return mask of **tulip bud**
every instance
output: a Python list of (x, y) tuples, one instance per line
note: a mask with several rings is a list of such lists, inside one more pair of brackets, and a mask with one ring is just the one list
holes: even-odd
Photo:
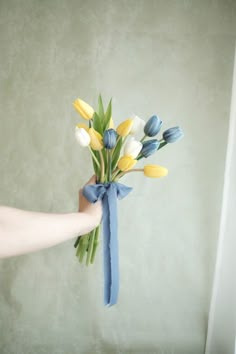
[(123, 137), (127, 136), (130, 132), (133, 124), (133, 120), (132, 119), (128, 119), (126, 120), (119, 125), (116, 130), (118, 134), (119, 135)]
[(133, 137), (129, 139), (125, 145), (124, 149), (124, 153), (125, 155), (129, 155), (133, 157), (134, 158), (136, 158), (139, 154), (143, 146), (141, 142), (136, 140)]
[(84, 147), (89, 145), (91, 140), (90, 137), (90, 136), (84, 128), (80, 128), (76, 127), (75, 132), (75, 134), (76, 138), (80, 145)]
[(133, 168), (134, 166), (137, 162), (138, 161), (133, 158), (134, 157), (127, 155), (129, 156), (125, 156), (121, 157), (119, 161), (118, 162), (118, 168), (122, 171), (127, 171)]
[(157, 178), (166, 176), (168, 174), (168, 170), (164, 167), (157, 165), (148, 165), (144, 166), (144, 175), (151, 178)]
[(76, 99), (73, 104), (75, 108), (78, 112), (84, 119), (88, 120), (92, 119), (94, 113), (94, 109), (88, 104), (82, 100), (80, 99)]
[(156, 152), (160, 144), (160, 142), (156, 139), (152, 139), (143, 142), (143, 146), (141, 151), (141, 155), (146, 158), (150, 156), (151, 155)]
[(117, 134), (115, 130), (113, 129), (109, 129), (105, 131), (104, 132), (103, 139), (104, 147), (107, 149), (112, 149), (114, 148), (116, 144)]
[(145, 121), (137, 116), (134, 116), (133, 121), (133, 123), (130, 133), (131, 134), (133, 135), (138, 133), (139, 131), (143, 131), (145, 125)]
[(108, 128), (110, 129), (114, 129), (114, 123), (112, 117), (110, 118), (112, 119), (110, 119)]
[(93, 150), (97, 150), (97, 151), (102, 149), (103, 148), (102, 137), (94, 128), (89, 128), (89, 133), (91, 140), (90, 145)]
[(85, 123), (80, 123), (76, 125), (77, 128), (81, 128), (85, 129), (88, 134), (89, 128)]
[(156, 135), (157, 135), (160, 130), (162, 125), (162, 120), (161, 122), (160, 118), (155, 115), (154, 115), (147, 121), (144, 127), (144, 131), (146, 136), (152, 137)]
[(177, 127), (172, 127), (174, 128), (170, 128), (163, 132), (163, 139), (168, 143), (173, 143), (181, 139), (184, 135), (184, 134), (181, 128)]

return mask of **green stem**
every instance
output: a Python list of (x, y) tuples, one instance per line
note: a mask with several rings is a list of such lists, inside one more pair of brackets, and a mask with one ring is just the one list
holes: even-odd
[(140, 142), (143, 142), (146, 138), (148, 136), (144, 135), (142, 139), (141, 138)]
[(95, 233), (95, 238), (93, 243), (93, 247), (90, 263), (93, 264), (94, 262), (95, 257), (96, 253), (96, 250), (98, 246), (99, 243), (98, 240), (100, 232), (100, 229), (101, 225), (100, 225), (96, 228)]
[(87, 251), (89, 239), (89, 235), (91, 234), (87, 234), (82, 236), (78, 246), (77, 249), (76, 256), (79, 257), (79, 262), (82, 263), (83, 259), (84, 256), (86, 251)]
[(90, 234), (89, 241), (89, 245), (87, 254), (86, 265), (88, 266), (90, 263), (92, 253), (94, 240), (95, 234), (96, 229), (94, 229)]
[(100, 165), (95, 155), (90, 146), (88, 146), (89, 149), (91, 153), (92, 157), (99, 168), (100, 168)]
[(81, 239), (77, 247), (76, 252), (76, 256), (79, 257), (81, 249), (82, 240)]
[(80, 241), (80, 237), (82, 236), (78, 236), (74, 245), (74, 248), (78, 248), (77, 247)]
[(114, 172), (112, 176), (112, 181), (115, 181), (118, 176), (121, 172), (120, 169), (117, 168)]
[(100, 180), (102, 184), (104, 181), (105, 174), (104, 167), (104, 162), (103, 155), (101, 150), (99, 150), (100, 159), (101, 163), (101, 176)]
[(129, 136), (130, 135), (128, 135), (124, 137), (122, 142), (122, 146), (124, 146), (125, 143)]
[(113, 181), (114, 176), (116, 175), (119, 170), (119, 168), (117, 167), (113, 170), (111, 178)]
[(111, 156), (112, 152), (111, 154), (111, 150), (107, 150), (107, 161), (108, 177), (108, 181), (112, 180), (111, 179), (111, 160), (112, 162)]
[(116, 178), (120, 178), (124, 176), (126, 174), (132, 172), (142, 172), (145, 170), (143, 169), (133, 169), (123, 172), (119, 173), (116, 177)]

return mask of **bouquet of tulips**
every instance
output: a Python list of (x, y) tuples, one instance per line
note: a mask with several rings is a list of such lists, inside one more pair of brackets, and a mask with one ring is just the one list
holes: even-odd
[[(158, 116), (154, 115), (146, 121), (136, 116), (125, 120), (115, 128), (112, 116), (112, 101), (111, 99), (105, 111), (102, 99), (100, 95), (98, 101), (98, 108), (96, 112), (89, 104), (78, 98), (73, 104), (77, 112), (81, 115), (85, 122), (77, 124), (75, 131), (75, 135), (78, 142), (81, 146), (88, 148), (91, 154), (94, 170), (99, 190), (90, 186), (88, 190), (85, 187), (84, 194), (92, 203), (99, 199), (103, 200), (103, 219), (107, 218), (106, 213), (112, 213), (105, 222), (109, 226), (104, 226), (104, 219), (103, 221), (103, 229), (106, 229), (108, 243), (104, 247), (104, 252), (109, 253), (109, 257), (111, 262), (112, 255), (110, 253), (112, 248), (117, 248), (117, 239), (112, 241), (112, 234), (117, 232), (111, 224), (117, 223), (116, 216), (117, 211), (114, 205), (116, 197), (121, 198), (128, 194), (130, 189), (117, 182), (126, 174), (134, 172), (143, 172), (146, 177), (157, 178), (166, 176), (168, 172), (166, 168), (158, 165), (150, 164), (145, 165), (144, 168), (134, 168), (139, 160), (147, 158), (168, 144), (175, 142), (184, 136), (182, 130), (178, 127), (171, 128), (164, 131), (161, 138), (156, 137), (160, 131), (162, 126), (162, 121)], [(99, 241), (100, 225), (97, 228), (88, 234), (78, 237), (75, 243), (76, 255), (82, 263), (86, 255), (86, 265), (94, 263), (96, 251)], [(136, 137), (140, 131), (143, 131), (143, 137), (138, 141)], [(109, 258), (104, 263), (105, 268), (109, 267)], [(117, 249), (114, 264), (117, 269)], [(108, 278), (112, 276), (112, 265), (111, 268)], [(109, 202), (109, 193), (113, 194)], [(106, 192), (113, 188), (113, 192), (108, 193)], [(104, 188), (108, 188), (102, 192), (99, 191)], [(116, 191), (114, 192), (114, 186), (116, 187)], [(104, 199), (107, 194), (107, 200)]]

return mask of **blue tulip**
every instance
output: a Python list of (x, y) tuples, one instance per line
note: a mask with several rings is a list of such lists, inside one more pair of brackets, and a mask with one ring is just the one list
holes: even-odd
[(107, 149), (113, 149), (115, 147), (117, 138), (117, 134), (115, 130), (113, 129), (109, 129), (105, 131), (104, 130), (103, 141), (104, 147)]
[(140, 153), (143, 157), (147, 158), (148, 157), (157, 151), (158, 147), (159, 147), (160, 143), (157, 139), (152, 139), (143, 142), (143, 146), (141, 151)]
[(147, 121), (144, 127), (144, 131), (146, 136), (152, 137), (158, 134), (161, 128), (162, 124), (162, 122), (160, 118), (155, 115), (154, 115)]
[(163, 138), (166, 142), (167, 143), (173, 143), (181, 139), (184, 135), (184, 134), (181, 128), (177, 127), (172, 127), (174, 128), (170, 128), (163, 132)]

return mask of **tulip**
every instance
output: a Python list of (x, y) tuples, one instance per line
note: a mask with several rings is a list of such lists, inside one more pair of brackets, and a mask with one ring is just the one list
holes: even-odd
[(137, 116), (134, 116), (133, 121), (133, 123), (130, 133), (131, 134), (133, 135), (138, 133), (139, 131), (143, 131), (145, 125), (145, 121)]
[(89, 127), (84, 123), (80, 123), (75, 126), (78, 128), (82, 128), (86, 130), (87, 133), (89, 131)]
[(148, 165), (144, 166), (144, 175), (151, 178), (157, 178), (166, 176), (168, 174), (168, 170), (164, 167), (157, 165)]
[(90, 145), (92, 149), (98, 151), (102, 149), (103, 148), (102, 137), (94, 128), (89, 128), (89, 133), (91, 140)]
[(114, 123), (112, 117), (110, 118), (112, 119), (110, 119), (108, 128), (110, 129), (114, 129)]
[(142, 156), (146, 158), (150, 156), (151, 155), (156, 152), (160, 144), (160, 142), (156, 139), (152, 139), (150, 140), (146, 140), (148, 141), (143, 142), (143, 146), (141, 152), (141, 156)]
[(130, 132), (133, 124), (133, 120), (132, 119), (128, 119), (126, 120), (119, 125), (116, 130), (119, 136), (124, 137), (126, 137)]
[(117, 134), (115, 130), (113, 129), (109, 129), (105, 131), (103, 137), (103, 143), (105, 148), (110, 150), (114, 148), (116, 144)]
[(160, 130), (162, 125), (162, 120), (161, 122), (160, 118), (155, 115), (154, 115), (147, 121), (144, 127), (144, 131), (146, 136), (152, 137), (156, 135), (157, 135)]
[(75, 134), (77, 140), (81, 146), (85, 147), (89, 145), (91, 140), (90, 137), (90, 136), (84, 128), (80, 128), (76, 127)]
[(135, 160), (132, 156), (128, 155), (121, 157), (119, 161), (118, 162), (118, 167), (122, 172), (127, 171), (133, 168), (134, 166), (137, 162), (137, 160)]
[(170, 128), (163, 132), (163, 138), (166, 142), (167, 143), (173, 143), (181, 139), (184, 135), (184, 134), (181, 128), (177, 127), (172, 127), (174, 128)]
[(92, 119), (92, 118), (94, 114), (94, 109), (88, 104), (79, 98), (75, 100), (73, 104), (75, 108), (78, 112), (84, 119), (88, 120)]
[(133, 137), (129, 139), (125, 145), (124, 149), (124, 153), (125, 155), (129, 155), (133, 157), (134, 158), (136, 158), (139, 154), (143, 146), (141, 142), (136, 140)]

